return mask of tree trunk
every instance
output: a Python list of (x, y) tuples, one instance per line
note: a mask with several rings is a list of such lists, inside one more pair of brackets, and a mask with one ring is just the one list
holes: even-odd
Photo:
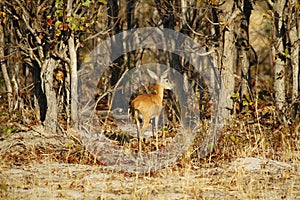
[[(12, 86), (9, 75), (8, 74), (6, 63), (4, 59), (5, 59), (4, 46), (2, 45), (0, 45), (0, 59), (1, 68), (3, 75), (7, 91), (7, 98), (9, 107), (9, 111), (12, 111), (13, 107), (12, 95), (13, 89), (12, 91)], [(4, 30), (2, 25), (0, 23), (0, 44), (5, 44), (4, 37)]]
[(286, 0), (277, 0), (279, 1), (275, 1), (273, 9), (273, 37), (272, 52), (272, 56), (274, 67), (274, 81), (275, 99), (277, 108), (280, 110), (283, 108), (285, 100), (285, 56), (284, 47), (285, 33), (286, 29), (283, 14), (284, 9), (286, 2)]
[(41, 75), (43, 79), (44, 87), (44, 92), (46, 96), (46, 106), (47, 106), (46, 110), (46, 114), (44, 124), (45, 130), (48, 132), (54, 132), (56, 131), (57, 123), (57, 119), (58, 111), (57, 107), (56, 94), (53, 87), (53, 72), (55, 68), (56, 64), (56, 61), (52, 58), (46, 58), (45, 62), (43, 63), (42, 70), (40, 71), (45, 72), (41, 74)]
[(253, 9), (251, 2), (248, 0), (241, 0), (237, 1), (238, 8), (241, 9), (241, 15), (239, 15), (240, 21), (239, 27), (237, 31), (238, 36), (237, 39), (237, 45), (239, 49), (239, 61), (241, 69), (241, 76), (242, 80), (241, 85), (241, 95), (239, 95), (243, 98), (247, 95), (248, 91), (250, 94), (250, 79), (249, 81), (250, 75), (250, 60), (248, 51), (251, 50), (249, 42), (249, 21), (252, 9)]
[(77, 67), (77, 56), (74, 41), (74, 34), (71, 34), (70, 38), (68, 39), (68, 43), (70, 58), (70, 65), (71, 81), (70, 85), (71, 89), (71, 117), (74, 123), (75, 127), (78, 127), (78, 86)]
[(298, 15), (299, 17), (299, 9), (295, 9), (296, 4), (296, 0), (290, 0), (288, 4), (287, 26), (289, 40), (290, 46), (291, 44), (290, 51), (290, 59), (292, 70), (292, 102), (293, 106), (292, 115), (293, 118), (296, 118), (298, 113), (299, 113), (299, 104), (298, 100), (299, 96), (299, 92), (300, 86), (299, 87), (300, 69), (300, 55), (299, 51), (300, 51), (299, 45), (300, 31), (300, 21)]
[[(226, 106), (229, 110), (233, 110), (233, 102), (231, 98), (234, 92), (234, 74), (233, 70), (235, 65), (236, 59), (236, 48), (234, 42), (234, 36), (233, 32), (227, 30), (224, 34), (224, 40), (223, 38), (224, 45), (223, 54), (221, 59), (222, 65), (222, 70), (221, 75), (223, 82), (224, 88), (226, 92), (227, 96), (226, 97)], [(224, 117), (228, 117), (229, 113), (226, 114), (228, 115)]]
[[(235, 2), (231, 1), (230, 2), (226, 3), (226, 4), (223, 11), (225, 16), (224, 15), (225, 23), (225, 27), (223, 31), (222, 40), (220, 46), (222, 48), (221, 59), (221, 68), (222, 66), (221, 77), (223, 82), (224, 88), (224, 92), (226, 92), (226, 108), (232, 111), (234, 110), (233, 106), (233, 102), (231, 98), (234, 92), (234, 67), (236, 66), (237, 60), (237, 51), (235, 41), (235, 23), (234, 21), (236, 17), (240, 14), (240, 11), (234, 7), (234, 3)], [(225, 114), (224, 118), (229, 118), (229, 112)]]
[[(69, 62), (70, 68), (70, 81), (71, 95), (71, 118), (73, 121), (76, 129), (77, 128), (78, 128), (79, 121), (78, 114), (78, 85), (77, 66), (77, 56), (75, 44), (75, 39), (74, 32), (72, 32), (68, 40), (68, 47), (70, 58), (70, 64)], [(73, 4), (73, 0), (68, 0), (67, 5), (67, 9), (68, 11), (67, 16), (69, 17), (71, 16), (73, 11), (72, 8)]]
[(292, 102), (296, 101), (299, 95), (299, 64), (300, 66), (299, 59), (300, 61), (299, 53), (300, 49), (299, 48), (300, 28), (300, 21), (298, 17), (296, 16), (299, 16), (299, 9), (295, 10), (294, 9), (296, 2), (293, 0), (289, 3), (288, 7), (289, 9), (287, 29), (288, 30), (289, 40), (291, 45), (290, 56), (292, 68)]
[[(111, 28), (111, 32), (110, 30), (111, 35), (113, 35), (118, 34), (121, 30), (121, 28), (119, 14), (120, 9), (118, 4), (118, 0), (108, 0), (107, 3), (107, 10), (108, 18), (107, 22), (108, 24), (108, 28)], [(123, 66), (124, 60), (124, 55), (121, 56), (112, 62), (110, 70), (112, 75), (111, 78), (110, 83), (111, 85), (115, 85), (118, 81), (121, 75), (122, 70), (121, 69), (122, 64)], [(124, 46), (119, 46), (122, 45), (124, 44), (116, 44), (115, 41), (112, 41), (112, 47), (113, 49), (115, 44), (120, 47), (121, 52), (123, 48), (124, 50)]]

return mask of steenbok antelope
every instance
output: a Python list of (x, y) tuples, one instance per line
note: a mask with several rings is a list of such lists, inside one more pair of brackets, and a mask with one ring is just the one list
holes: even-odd
[[(166, 78), (168, 73), (168, 70), (162, 73), (163, 74), (159, 77), (153, 72), (147, 69), (147, 71), (151, 78), (155, 79), (156, 81), (156, 85), (151, 87), (156, 90), (156, 94), (145, 94), (137, 96), (132, 102), (131, 105), (133, 117), (134, 118), (137, 125), (137, 137), (139, 142), (139, 146), (141, 145), (140, 142), (140, 138), (141, 136), (147, 128), (149, 124), (150, 120), (154, 120), (155, 127), (155, 131), (159, 130), (158, 129), (158, 124), (159, 116), (161, 112), (163, 106), (162, 103), (163, 99), (164, 89), (168, 89), (171, 90), (172, 86), (168, 79)], [(143, 118), (143, 123), (142, 130), (140, 127), (140, 123), (139, 119)], [(154, 131), (152, 126), (153, 136), (155, 135)]]

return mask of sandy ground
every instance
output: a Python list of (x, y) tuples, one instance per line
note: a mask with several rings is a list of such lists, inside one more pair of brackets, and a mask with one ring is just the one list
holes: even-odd
[(294, 152), (293, 158), (298, 158), (298, 161), (282, 162), (267, 159), (250, 157), (244, 158), (237, 158), (231, 161), (206, 162), (196, 167), (189, 163), (182, 167), (174, 166), (163, 169), (151, 174), (131, 174), (116, 172), (106, 169), (106, 167), (96, 164), (71, 164), (53, 158), (53, 154), (49, 153), (27, 156), (32, 159), (16, 161), (20, 156), (39, 148), (50, 145), (56, 149), (63, 143), (54, 136), (49, 137), (33, 131), (31, 134), (17, 134), (13, 137), (9, 137), (4, 140), (0, 141), (0, 146), (2, 159), (0, 162), (0, 198), (3, 199), (300, 199), (300, 169), (299, 164), (300, 152)]

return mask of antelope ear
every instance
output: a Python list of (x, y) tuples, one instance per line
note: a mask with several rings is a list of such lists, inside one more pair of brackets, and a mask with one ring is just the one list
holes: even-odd
[(152, 71), (148, 69), (147, 70), (147, 71), (151, 78), (156, 79), (154, 80), (158, 80), (158, 76)]
[(162, 73), (161, 78), (165, 79), (163, 78), (167, 78), (167, 76), (169, 72), (170, 68), (168, 68)]

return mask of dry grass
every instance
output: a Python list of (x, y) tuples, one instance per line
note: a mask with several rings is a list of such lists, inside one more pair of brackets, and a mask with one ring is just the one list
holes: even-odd
[(300, 196), (299, 189), (299, 172), (295, 165), (292, 169), (283, 169), (276, 172), (264, 171), (248, 172), (241, 168), (236, 168), (230, 163), (222, 162), (218, 163), (218, 167), (212, 167), (210, 163), (204, 164), (201, 169), (193, 170), (187, 168), (181, 169), (168, 168), (160, 171), (153, 175), (149, 175), (129, 176), (125, 174), (114, 173), (97, 166), (60, 163), (45, 160), (41, 163), (32, 163), (28, 165), (17, 166), (12, 167), (2, 163), (1, 168), (1, 197), (7, 199), (106, 199), (190, 199), (295, 199)]
[[(275, 128), (277, 131), (268, 130), (270, 126), (243, 123), (242, 120), (236, 120), (224, 131), (216, 151), (204, 160), (199, 160), (196, 156), (179, 160), (174, 165), (151, 174), (130, 174), (115, 172), (108, 170), (98, 162), (94, 162), (93, 157), (71, 139), (65, 136), (57, 135), (50, 136), (38, 134), (34, 131), (19, 133), (13, 133), (14, 137), (9, 137), (0, 143), (2, 150), (6, 147), (6, 152), (1, 155), (2, 159), (0, 165), (0, 195), (2, 199), (136, 199), (295, 199), (300, 198), (300, 143), (298, 130), (300, 126), (292, 128), (287, 126)], [(249, 166), (240, 163), (238, 158), (248, 158), (250, 157), (261, 158), (259, 161), (264, 163), (254, 165), (253, 170), (246, 168)]]
[[(220, 138), (216, 151), (203, 160), (197, 156), (197, 144), (191, 150), (190, 157), (182, 158), (171, 166), (150, 174), (132, 174), (116, 172), (107, 169), (100, 161), (96, 161), (78, 142), (68, 135), (60, 134), (47, 134), (37, 126), (32, 130), (25, 132), (15, 132), (19, 128), (6, 127), (6, 132), (2, 130), (0, 144), (1, 159), (0, 164), (0, 199), (7, 199), (150, 199), (300, 199), (300, 150), (299, 123), (281, 123), (278, 115), (270, 113), (268, 117), (260, 118), (260, 121), (255, 121), (256, 117), (246, 114), (242, 114), (236, 117), (224, 130)], [(9, 115), (1, 115), (2, 119), (9, 122)]]

